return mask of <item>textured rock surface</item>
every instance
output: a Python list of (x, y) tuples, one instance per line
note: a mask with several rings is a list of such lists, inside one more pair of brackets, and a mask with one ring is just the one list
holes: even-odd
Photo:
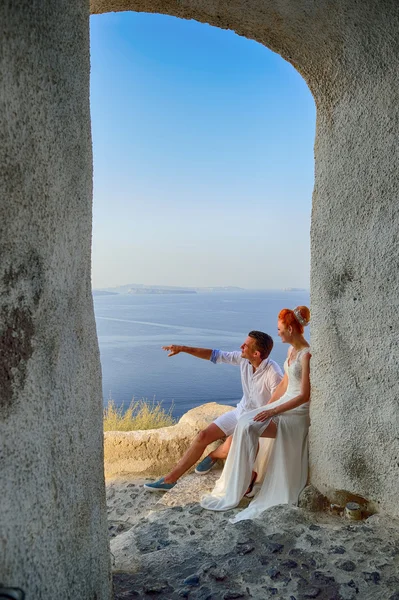
[(328, 508), (329, 503), (326, 497), (321, 494), (314, 486), (308, 484), (302, 491), (299, 497), (298, 505), (302, 508), (315, 512), (324, 510)]
[(190, 504), (199, 502), (201, 498), (206, 492), (210, 492), (214, 487), (215, 483), (222, 473), (222, 468), (218, 468), (217, 464), (210, 472), (205, 475), (198, 475), (194, 473), (189, 474), (180, 479), (177, 485), (166, 494), (162, 494), (158, 502), (158, 506), (171, 507), (176, 506), (180, 506), (184, 507)]
[(0, 581), (6, 585), (21, 587), (29, 600), (56, 599), (102, 600), (109, 597), (111, 588), (103, 469), (102, 398), (99, 357), (92, 303), (90, 274), (92, 165), (89, 102), (89, 54), (88, 5), (80, 0), (72, 0), (61, 4), (48, 0), (17, 1), (0, 3), (0, 386)]
[[(323, 600), (397, 600), (399, 588), (399, 522), (375, 516), (366, 521), (353, 523), (342, 518), (285, 506), (276, 507), (264, 513), (261, 518), (232, 525), (227, 521), (237, 510), (220, 513), (205, 511), (196, 503), (187, 503), (189, 487), (194, 485), (193, 496), (197, 497), (211, 488), (218, 474), (213, 472), (206, 476), (189, 475), (168, 493), (161, 495), (144, 492), (141, 482), (118, 481), (108, 484), (111, 546), (114, 568), (115, 600), (156, 597), (171, 600), (182, 598), (201, 600), (225, 600), (236, 598), (274, 598), (281, 600), (316, 598)], [(119, 521), (113, 521), (118, 506)]]
[[(124, 432), (106, 432), (104, 436), (105, 474), (107, 478), (128, 474), (142, 477), (163, 475), (174, 466), (188, 448), (197, 433), (209, 425), (218, 416), (232, 410), (232, 408), (214, 403), (207, 403), (191, 410), (184, 414), (177, 425), (153, 430)], [(218, 444), (208, 446), (205, 455)]]

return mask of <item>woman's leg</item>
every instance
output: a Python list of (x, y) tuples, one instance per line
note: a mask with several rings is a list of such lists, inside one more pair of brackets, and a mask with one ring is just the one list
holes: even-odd
[(261, 434), (260, 437), (268, 438), (271, 439), (275, 439), (277, 434), (277, 425), (272, 419), (269, 424), (266, 428)]
[[(269, 424), (267, 427), (264, 432), (260, 435), (260, 437), (272, 439), (275, 439), (277, 432), (277, 424), (272, 421), (271, 420)], [(246, 495), (251, 492), (257, 476), (257, 472), (253, 470), (252, 472), (250, 485), (247, 490), (245, 495)], [(259, 443), (256, 455), (257, 457), (259, 450)]]

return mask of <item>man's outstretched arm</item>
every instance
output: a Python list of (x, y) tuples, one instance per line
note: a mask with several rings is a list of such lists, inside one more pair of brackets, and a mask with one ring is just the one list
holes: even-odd
[(182, 352), (192, 355), (192, 356), (206, 360), (210, 360), (212, 355), (212, 349), (200, 348), (191, 347), (178, 345), (170, 345), (166, 346), (163, 346), (162, 349), (168, 352), (169, 357), (176, 355)]

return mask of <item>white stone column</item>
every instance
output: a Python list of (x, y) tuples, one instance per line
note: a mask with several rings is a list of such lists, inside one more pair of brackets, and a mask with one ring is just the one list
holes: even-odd
[(337, 491), (344, 490), (365, 497), (379, 510), (399, 516), (399, 343), (399, 72), (399, 5), (387, 2), (375, 7), (375, 13), (366, 6), (358, 7), (358, 13), (349, 16), (344, 33), (342, 64), (334, 83), (325, 95), (320, 87), (316, 147), (316, 178), (313, 205), (311, 242), (312, 366), (312, 390), (310, 443), (311, 479), (317, 488), (334, 500)]
[(79, 0), (60, 3), (49, 0), (20, 0), (0, 3), (0, 385), (0, 581), (7, 585), (22, 587), (28, 600), (53, 599), (106, 600), (110, 598), (110, 571), (106, 525), (103, 471), (102, 399), (99, 355), (92, 304), (90, 274), (92, 166), (89, 102), (89, 3)]

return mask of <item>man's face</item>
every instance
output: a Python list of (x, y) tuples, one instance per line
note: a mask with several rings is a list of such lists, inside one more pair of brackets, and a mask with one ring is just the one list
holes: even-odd
[(242, 353), (242, 357), (247, 359), (249, 360), (254, 359), (257, 354), (255, 353), (259, 353), (256, 347), (256, 342), (252, 337), (248, 336), (241, 346)]

